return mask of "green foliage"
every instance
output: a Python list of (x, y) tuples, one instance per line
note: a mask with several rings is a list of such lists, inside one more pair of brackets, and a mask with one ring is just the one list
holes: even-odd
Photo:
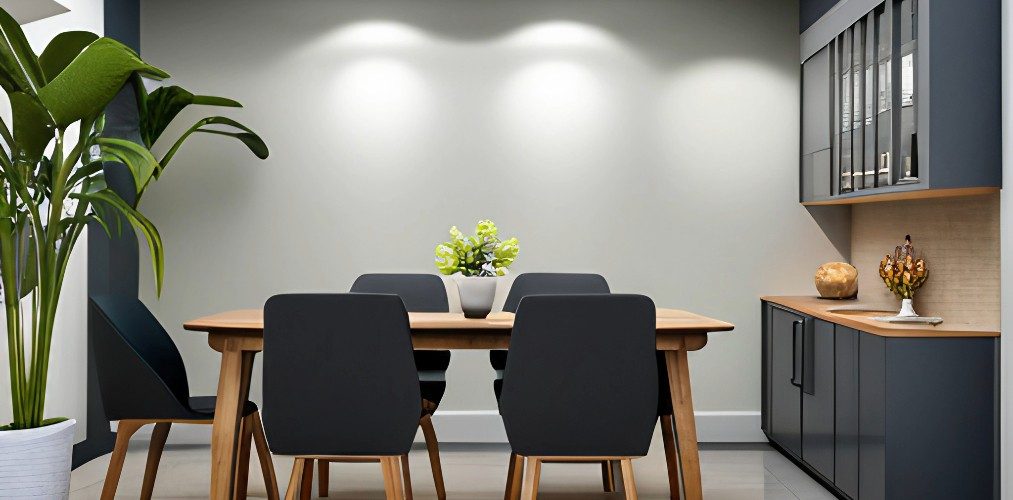
[[(143, 86), (141, 75), (158, 80), (169, 75), (144, 61), (133, 50), (114, 40), (83, 31), (66, 32), (56, 36), (39, 56), (33, 52), (19, 25), (0, 8), (0, 85), (10, 100), (13, 122), (10, 128), (0, 119), (0, 238), (0, 280), (6, 324), (13, 414), (13, 422), (0, 430), (35, 428), (61, 420), (44, 418), (45, 397), (54, 322), (67, 264), (80, 234), (92, 223), (111, 234), (130, 227), (143, 236), (148, 246), (157, 290), (161, 291), (164, 269), (163, 245), (157, 228), (136, 208), (142, 194), (161, 173), (188, 137), (197, 132), (233, 137), (260, 158), (268, 157), (268, 147), (251, 129), (231, 119), (217, 116), (203, 118), (179, 137), (173, 139), (160, 161), (150, 150), (183, 110), (191, 105), (240, 107), (239, 103), (227, 98), (195, 95), (177, 86), (160, 88), (150, 93)], [(104, 109), (128, 81), (135, 87), (142, 144), (104, 136)], [(107, 186), (103, 170), (108, 163), (121, 164), (132, 174), (136, 189), (136, 201), (131, 205)]]
[(438, 245), (435, 250), (435, 265), (442, 274), (449, 275), (460, 273), (466, 276), (481, 276), (485, 277), (505, 275), (519, 252), (518, 241), (516, 237), (503, 240), (499, 239), (497, 226), (490, 220), (481, 220), (477, 225), (475, 235), (465, 236), (456, 226), (450, 228), (450, 240)]

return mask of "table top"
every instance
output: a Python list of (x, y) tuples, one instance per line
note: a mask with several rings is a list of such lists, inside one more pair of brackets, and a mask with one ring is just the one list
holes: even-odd
[[(464, 317), (462, 313), (429, 313), (409, 312), (410, 328), (415, 331), (436, 330), (464, 330), (475, 331), (479, 330), (508, 331), (513, 327), (514, 314), (506, 312), (496, 312), (483, 319), (469, 319)], [(191, 320), (184, 323), (184, 329), (199, 332), (263, 332), (263, 309), (243, 309), (223, 312)], [(659, 308), (657, 312), (656, 327), (659, 332), (677, 332), (681, 331), (702, 332), (729, 331), (735, 328), (733, 324), (680, 310)]]

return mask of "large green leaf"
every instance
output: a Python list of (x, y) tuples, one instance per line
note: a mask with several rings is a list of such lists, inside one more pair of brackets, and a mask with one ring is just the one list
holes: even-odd
[[(163, 169), (167, 166), (169, 162), (188, 137), (195, 132), (209, 133), (230, 136), (238, 139), (242, 142), (260, 159), (266, 159), (269, 155), (268, 147), (260, 137), (249, 128), (236, 121), (225, 117), (216, 116), (205, 118), (197, 122), (179, 137), (162, 159), (160, 163)], [(239, 130), (239, 132), (209, 128), (204, 128), (210, 125), (225, 125)]]
[(17, 90), (9, 95), (13, 118), (13, 139), (16, 147), (20, 149), (21, 159), (33, 164), (37, 163), (41, 157), (46, 147), (55, 135), (55, 126), (50, 115), (41, 102), (35, 97)]
[(0, 85), (9, 93), (13, 91), (23, 91), (34, 95), (39, 87), (43, 86), (44, 78), (43, 73), (37, 57), (31, 48), (19, 24), (4, 10), (0, 8)]
[(5, 257), (11, 259), (14, 271), (15, 280), (13, 284), (14, 290), (3, 290), (8, 299), (22, 299), (32, 292), (38, 284), (37, 248), (31, 227), (24, 213), (18, 213), (13, 220), (7, 219), (2, 226), (3, 230), (9, 231), (8, 236), (12, 244), (12, 255)]
[(147, 95), (144, 104), (145, 112), (140, 125), (142, 137), (149, 148), (155, 143), (174, 118), (185, 108), (190, 105), (204, 105), (228, 107), (243, 107), (240, 103), (231, 99), (216, 96), (196, 95), (178, 86), (167, 86), (159, 88)]
[(169, 77), (167, 73), (142, 61), (134, 51), (117, 41), (102, 37), (90, 44), (61, 72), (39, 91), (40, 98), (52, 115), (58, 127), (62, 128), (83, 118), (98, 116), (132, 74), (138, 73), (157, 78)]
[(77, 193), (70, 195), (78, 199), (92, 203), (93, 207), (97, 204), (111, 208), (124, 217), (139, 231), (144, 235), (148, 245), (155, 277), (157, 295), (160, 295), (163, 283), (164, 269), (164, 251), (161, 239), (156, 227), (144, 216), (128, 204), (110, 188), (91, 193)]
[(101, 148), (103, 160), (121, 163), (127, 166), (135, 181), (136, 192), (140, 193), (151, 178), (156, 175), (161, 166), (148, 149), (143, 146), (128, 140), (113, 138), (99, 138), (97, 142)]
[(20, 237), (16, 240), (19, 244), (17, 250), (17, 263), (19, 270), (19, 275), (17, 285), (20, 298), (24, 298), (32, 292), (38, 284), (37, 246), (30, 227), (27, 220), (24, 220), (16, 227), (20, 227)]
[(68, 31), (56, 35), (50, 42), (39, 57), (39, 62), (46, 82), (51, 81), (71, 63), (86, 47), (99, 38), (96, 34), (85, 31)]
[(79, 182), (87, 178), (95, 179), (97, 175), (103, 172), (104, 166), (102, 159), (96, 159), (98, 160), (93, 160), (86, 164), (78, 166), (70, 176), (67, 181), (66, 185), (72, 188), (74, 186)]

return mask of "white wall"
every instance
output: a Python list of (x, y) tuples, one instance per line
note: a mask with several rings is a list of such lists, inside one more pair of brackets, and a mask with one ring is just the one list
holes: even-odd
[[(219, 360), (202, 335), (182, 332), (184, 320), (225, 309), (258, 307), (273, 293), (301, 290), (344, 291), (360, 272), (434, 271), (432, 249), (450, 225), (471, 226), (480, 218), (493, 218), (507, 235), (519, 237), (522, 249), (514, 271), (591, 271), (605, 274), (615, 291), (649, 294), (659, 305), (687, 309), (736, 323), (736, 331), (714, 335), (707, 348), (690, 356), (698, 411), (745, 411), (757, 429), (760, 400), (760, 294), (812, 292), (812, 274), (820, 263), (842, 258), (797, 200), (799, 89), (797, 3), (777, 0), (584, 1), (386, 1), (143, 0), (142, 43), (145, 58), (173, 74), (175, 82), (192, 90), (236, 97), (248, 108), (230, 113), (260, 132), (273, 150), (266, 163), (218, 137), (196, 137), (140, 206), (159, 226), (166, 244), (166, 287), (156, 300), (148, 270), (142, 267), (141, 295), (173, 334), (187, 361), (193, 392), (214, 393)], [(485, 352), (455, 352), (444, 410), (495, 410), (491, 373)]]
[[(69, 263), (54, 330), (47, 389), (46, 417), (64, 416), (78, 419), (75, 443), (85, 439), (87, 395), (87, 234), (83, 234)], [(40, 53), (54, 36), (62, 31), (83, 30), (103, 34), (103, 0), (59, 0), (71, 11), (56, 16), (27, 24), (22, 27), (35, 52)], [(0, 367), (0, 422), (7, 423), (11, 420), (10, 383), (6, 340), (0, 347)], [(10, 124), (9, 105), (4, 101), (0, 115), (6, 123)], [(6, 339), (5, 330), (1, 335)]]

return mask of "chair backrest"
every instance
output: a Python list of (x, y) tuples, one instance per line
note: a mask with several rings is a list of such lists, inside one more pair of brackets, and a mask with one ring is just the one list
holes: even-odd
[(515, 319), (503, 385), (500, 409), (511, 446), (515, 453), (528, 456), (642, 456), (647, 453), (657, 418), (658, 390), (657, 386), (655, 306), (649, 297), (637, 295), (533, 295), (522, 299)]
[(606, 294), (610, 292), (607, 281), (601, 275), (588, 273), (524, 273), (517, 276), (513, 282), (502, 310), (509, 312), (516, 312), (521, 299), (525, 296), (530, 295), (559, 294)]
[(401, 299), (397, 295), (351, 294), (288, 294), (274, 296), (267, 301), (264, 312), (263, 393), (263, 420), (272, 452), (289, 455), (399, 455), (407, 452), (412, 444), (421, 414), (421, 400), (418, 377), (413, 358), (408, 317)]
[(99, 384), (106, 416), (111, 420), (134, 418), (171, 418), (188, 414), (189, 393), (185, 365), (176, 346), (164, 328), (141, 301), (133, 297), (118, 295), (97, 295), (90, 298), (94, 334), (92, 339)]
[(445, 283), (438, 276), (430, 274), (382, 274), (377, 273), (360, 275), (351, 286), (350, 293), (369, 293), (394, 294), (401, 297), (407, 310), (413, 312), (450, 312)]

